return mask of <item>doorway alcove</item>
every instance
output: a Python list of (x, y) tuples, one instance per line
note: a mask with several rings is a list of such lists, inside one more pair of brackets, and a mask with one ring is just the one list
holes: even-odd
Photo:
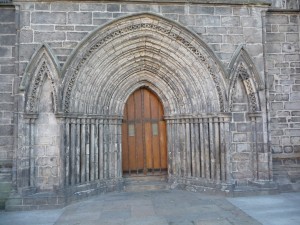
[[(231, 116), (228, 97), (229, 87), (235, 88), (234, 83), (240, 72), (233, 65), (231, 85), (220, 62), (211, 50), (198, 36), (177, 23), (153, 14), (143, 13), (114, 20), (90, 34), (75, 50), (62, 69), (54, 68), (55, 62), (47, 46), (43, 46), (29, 67), (29, 75), (24, 77), (21, 85), (25, 91), (25, 115), (29, 122), (27, 128), (29, 137), (33, 136), (36, 125), (35, 120), (39, 114), (38, 104), (40, 99), (34, 90), (37, 86), (39, 91), (44, 84), (44, 80), (37, 77), (42, 74), (35, 65), (42, 62), (52, 68), (47, 71), (47, 75), (52, 82), (53, 107), (59, 132), (60, 142), (56, 142), (56, 146), (59, 151), (59, 181), (53, 185), (60, 190), (65, 190), (71, 195), (88, 190), (96, 193), (123, 188), (123, 173), (135, 168), (124, 169), (124, 156), (126, 148), (122, 139), (138, 132), (136, 127), (132, 129), (129, 123), (124, 127), (124, 120), (128, 120), (128, 102), (140, 90), (153, 96), (163, 114), (158, 113), (158, 120), (150, 125), (143, 121), (141, 126), (150, 126), (152, 134), (160, 133), (158, 128), (163, 120), (166, 133), (165, 141), (160, 144), (165, 146), (165, 158), (158, 159), (166, 162), (155, 167), (153, 160), (148, 169), (145, 159), (142, 167), (137, 169), (147, 173), (152, 170), (166, 170), (169, 183), (173, 187), (209, 188), (223, 190), (233, 185), (231, 151), (231, 135), (230, 130)], [(249, 89), (246, 93), (253, 102), (253, 116), (259, 105), (258, 96), (255, 91), (255, 83), (245, 58), (248, 59), (244, 49), (236, 60), (244, 69), (244, 82)], [(32, 164), (21, 170), (29, 174), (28, 180), (22, 181), (20, 187), (35, 187), (35, 174), (34, 156), (30, 157)], [(253, 162), (257, 162), (259, 155), (253, 152)], [(30, 139), (29, 146), (34, 146), (37, 140)], [(253, 118), (252, 125), (257, 124)], [(142, 152), (147, 153), (146, 146)]]

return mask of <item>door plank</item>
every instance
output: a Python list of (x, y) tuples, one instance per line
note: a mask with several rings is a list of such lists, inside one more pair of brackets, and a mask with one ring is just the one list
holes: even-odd
[(167, 170), (167, 152), (166, 129), (166, 124), (164, 120), (163, 107), (158, 97), (151, 91), (145, 88), (141, 88), (134, 92), (128, 99), (124, 108), (124, 116), (122, 128), (122, 154), (123, 158), (122, 167), (124, 173), (142, 174), (142, 173), (150, 175), (153, 170)]

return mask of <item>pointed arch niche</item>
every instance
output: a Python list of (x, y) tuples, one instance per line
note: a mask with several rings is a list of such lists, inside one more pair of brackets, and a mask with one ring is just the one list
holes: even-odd
[(19, 157), (23, 163), (17, 164), (17, 172), (19, 187), (23, 189), (30, 189), (36, 191), (48, 191), (53, 190), (54, 186), (59, 186), (60, 174), (60, 131), (59, 122), (55, 115), (58, 111), (60, 76), (60, 69), (55, 58), (48, 46), (44, 44), (39, 49), (33, 56), (26, 69), (20, 85), (20, 90), (24, 95), (24, 114), (23, 118), (24, 122), (23, 137), (23, 151), (18, 151)]
[(236, 52), (229, 67), (230, 74), (229, 99), (229, 111), (232, 112), (231, 131), (232, 140), (231, 147), (234, 153), (232, 155), (232, 176), (235, 181), (240, 184), (246, 184), (260, 180), (270, 180), (269, 154), (266, 147), (265, 134), (263, 130), (263, 107), (261, 104), (261, 97), (265, 95), (262, 91), (264, 86), (259, 74), (256, 69), (251, 59), (244, 46), (241, 46)]

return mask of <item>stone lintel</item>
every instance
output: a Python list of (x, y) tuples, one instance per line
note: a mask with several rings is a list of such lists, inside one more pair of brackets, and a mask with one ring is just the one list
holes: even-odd
[[(106, 0), (93, 0), (89, 2), (106, 2), (119, 3), (117, 2), (124, 3), (152, 3), (173, 4), (187, 4), (185, 3), (194, 4), (220, 4), (225, 5), (223, 4), (238, 5), (271, 5), (271, 0), (110, 0), (112, 1)], [(16, 0), (12, 1), (15, 3), (20, 2), (59, 2), (61, 1), (66, 2), (69, 0), (41, 0), (43, 1), (37, 0)], [(80, 0), (71, 0), (71, 2), (75, 2)], [(1, 2), (2, 1), (6, 1), (4, 0), (0, 0), (0, 4)]]

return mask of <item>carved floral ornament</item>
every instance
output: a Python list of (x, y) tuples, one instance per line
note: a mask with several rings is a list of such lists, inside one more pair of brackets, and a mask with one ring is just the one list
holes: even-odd
[(213, 70), (213, 69), (209, 64), (205, 56), (191, 43), (184, 38), (174, 32), (159, 25), (150, 23), (141, 23), (137, 24), (131, 25), (118, 30), (110, 33), (104, 37), (90, 48), (82, 58), (76, 67), (70, 78), (65, 92), (64, 105), (64, 112), (69, 114), (70, 110), (70, 103), (71, 93), (80, 70), (85, 63), (94, 52), (101, 47), (106, 44), (110, 41), (122, 35), (130, 33), (130, 32), (140, 30), (142, 33), (144, 29), (148, 29), (164, 34), (176, 41), (181, 43), (201, 61), (201, 63), (205, 65), (211, 76), (215, 84), (218, 95), (220, 107), (220, 111), (223, 112), (225, 111), (224, 97), (223, 95), (224, 91), (220, 84), (219, 78), (218, 77)]

